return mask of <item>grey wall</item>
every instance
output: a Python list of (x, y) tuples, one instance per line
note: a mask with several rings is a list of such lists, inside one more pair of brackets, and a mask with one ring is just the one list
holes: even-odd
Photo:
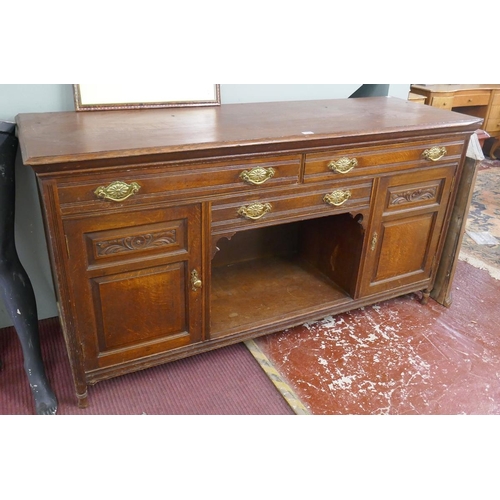
[(0, 84), (0, 120), (13, 121), (18, 113), (31, 112), (65, 111), (74, 110), (72, 85), (56, 84)]
[[(16, 168), (16, 242), (19, 256), (32, 282), (35, 292), (40, 319), (56, 316), (57, 310), (49, 263), (35, 178), (31, 169), (23, 167), (18, 156)], [(221, 103), (259, 102), (337, 98), (346, 98), (361, 88), (361, 84), (221, 84)], [(14, 121), (17, 114), (27, 112), (74, 111), (72, 84), (0, 84), (0, 121)], [(409, 84), (372, 85), (379, 91), (382, 86), (389, 95), (406, 99), (409, 89)], [(0, 300), (0, 328), (13, 325), (4, 305)], [(366, 88), (359, 91), (365, 94)]]

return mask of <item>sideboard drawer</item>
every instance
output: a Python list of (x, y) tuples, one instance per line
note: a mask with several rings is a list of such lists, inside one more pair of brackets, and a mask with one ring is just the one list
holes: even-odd
[(457, 162), (460, 158), (463, 148), (463, 141), (453, 141), (447, 140), (409, 143), (376, 148), (374, 147), (330, 150), (306, 155), (304, 182), (315, 182), (330, 179), (337, 179), (363, 175), (375, 175), (383, 169), (383, 173), (403, 170), (415, 166), (416, 161), (426, 165), (440, 163)]
[(453, 98), (453, 107), (460, 107), (475, 106), (488, 105), (491, 95), (490, 91), (487, 90), (483, 91), (478, 91), (474, 93), (470, 93), (468, 92), (463, 95), (458, 95)]
[(372, 186), (372, 180), (361, 182), (349, 182), (327, 183), (313, 189), (296, 191), (284, 190), (279, 193), (274, 191), (265, 193), (260, 196), (253, 194), (249, 196), (231, 197), (212, 204), (212, 232), (218, 232), (222, 228), (239, 228), (243, 229), (263, 224), (270, 224), (274, 221), (295, 220), (301, 218), (325, 214), (346, 212), (368, 208), (370, 201)]
[(115, 171), (111, 174), (107, 172), (99, 176), (94, 173), (90, 175), (83, 174), (78, 176), (78, 181), (59, 181), (58, 186), (58, 194), (61, 205), (99, 203), (121, 204), (123, 202), (134, 204), (160, 197), (164, 199), (169, 197), (178, 198), (180, 193), (187, 194), (192, 193), (201, 196), (208, 194), (247, 190), (258, 190), (265, 186), (280, 186), (298, 183), (301, 160), (301, 155), (288, 155), (215, 162), (164, 165), (149, 165), (138, 168), (132, 165)]

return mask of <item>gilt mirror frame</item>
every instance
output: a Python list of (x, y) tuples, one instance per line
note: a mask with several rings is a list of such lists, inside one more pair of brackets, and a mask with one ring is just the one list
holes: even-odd
[(75, 111), (97, 111), (110, 110), (164, 108), (175, 107), (206, 106), (220, 106), (220, 84), (172, 84), (168, 84), (73, 84)]

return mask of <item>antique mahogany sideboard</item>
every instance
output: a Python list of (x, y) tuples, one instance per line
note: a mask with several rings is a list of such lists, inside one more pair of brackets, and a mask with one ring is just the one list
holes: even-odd
[(222, 105), (218, 107), (89, 112), (18, 114), (17, 123), (23, 161), (34, 169), (38, 181), (60, 315), (80, 407), (87, 405), (87, 386), (98, 381), (245, 340), (400, 295), (421, 291), (425, 300), (432, 291), (470, 135), (482, 124), (477, 118), (393, 98), (379, 98)]

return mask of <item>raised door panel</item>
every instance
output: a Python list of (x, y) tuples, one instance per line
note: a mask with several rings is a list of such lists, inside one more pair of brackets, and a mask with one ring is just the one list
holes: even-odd
[(421, 273), (424, 269), (428, 253), (428, 247), (435, 218), (435, 213), (431, 213), (382, 223), (379, 237), (381, 241), (379, 248), (378, 262), (371, 282), (382, 282), (396, 277), (408, 277), (412, 275)]
[(85, 369), (87, 372), (138, 360), (202, 340), (202, 318), (203, 290), (192, 285), (192, 272), (201, 278), (201, 204), (189, 206), (132, 212), (125, 216), (113, 215), (65, 222), (73, 284), (72, 291), (78, 318), (76, 334), (83, 347)]
[(436, 168), (414, 173), (380, 179), (375, 197), (373, 218), (367, 236), (364, 268), (361, 275), (360, 297), (410, 287), (414, 284), (426, 288), (433, 276), (435, 259), (441, 239), (442, 228), (447, 211), (456, 165), (446, 167)]

